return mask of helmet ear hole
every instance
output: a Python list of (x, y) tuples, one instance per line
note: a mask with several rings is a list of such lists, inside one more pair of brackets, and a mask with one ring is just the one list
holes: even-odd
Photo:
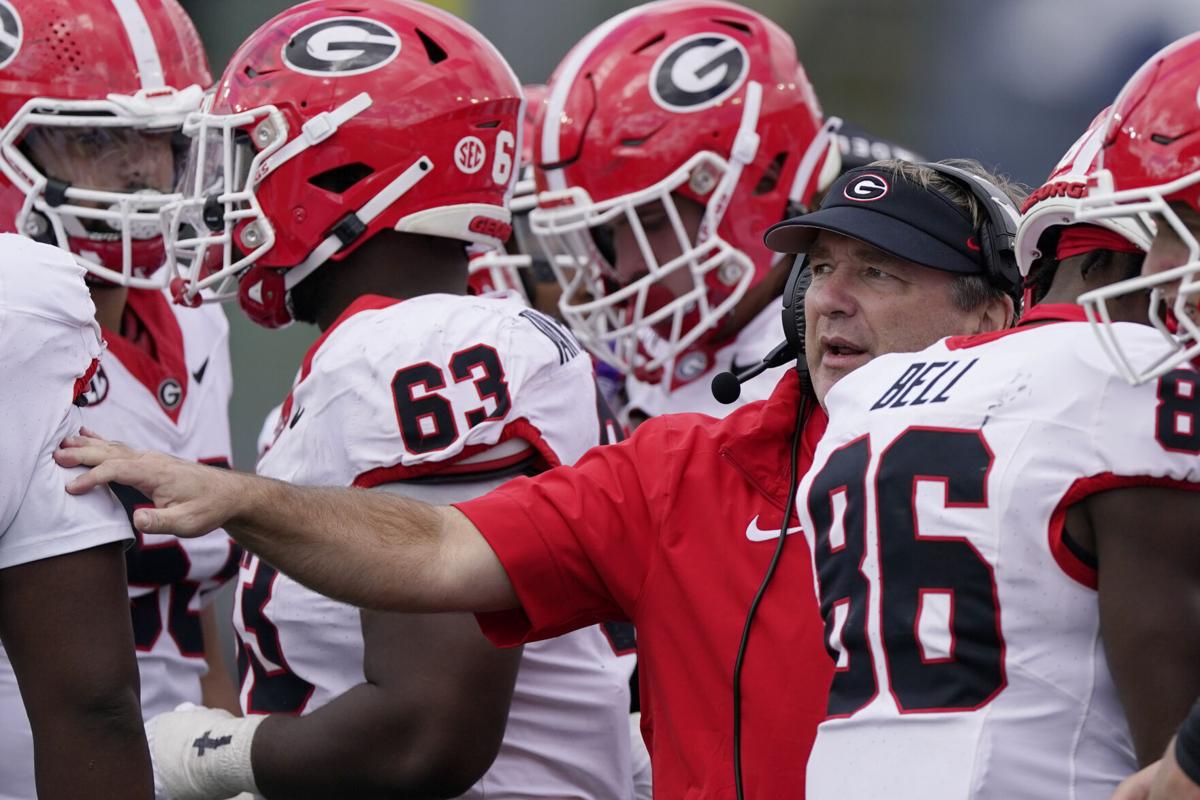
[(351, 188), (375, 172), (371, 167), (361, 162), (355, 162), (331, 169), (309, 178), (308, 183), (317, 188), (336, 194), (343, 194)]
[(778, 184), (789, 153), (784, 151), (777, 154), (767, 167), (753, 190), (753, 196), (760, 196), (772, 192)]

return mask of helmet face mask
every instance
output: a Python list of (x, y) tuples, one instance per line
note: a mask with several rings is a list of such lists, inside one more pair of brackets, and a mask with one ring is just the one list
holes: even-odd
[(185, 161), (176, 142), (185, 114), (197, 106), (203, 92), (195, 85), (183, 91), (164, 90), (96, 101), (75, 101), (33, 98), (17, 113), (0, 135), (0, 171), (16, 191), (25, 195), (13, 221), (17, 231), (76, 253), (94, 276), (103, 282), (143, 289), (163, 289), (171, 275), (163, 269), (162, 209), (174, 200), (174, 183)]
[(163, 288), (171, 277), (162, 267), (164, 250), (160, 212), (171, 200), (184, 155), (178, 133), (187, 114), (196, 110), (211, 79), (199, 37), (186, 13), (175, 0), (137, 0), (115, 4), (110, 0), (45, 0), (17, 5), (0, 0), (0, 17), (8, 33), (17, 30), (4, 61), (0, 113), (0, 227), (72, 251), (89, 271), (89, 283), (148, 289)]
[[(1177, 260), (1179, 264), (1168, 269), (1117, 282), (1081, 295), (1078, 301), (1084, 308), (1105, 351), (1124, 378), (1135, 385), (1151, 380), (1200, 358), (1200, 239), (1166, 198), (1200, 181), (1199, 174), (1164, 186), (1100, 195), (1084, 201), (1077, 217), (1081, 220), (1104, 219), (1119, 215), (1144, 220), (1142, 224), (1152, 226), (1156, 237), (1175, 238), (1187, 255)], [(1135, 364), (1122, 346), (1109, 311), (1109, 302), (1130, 294), (1149, 290), (1150, 294), (1148, 320), (1163, 338), (1164, 348), (1158, 357), (1148, 363)], [(1101, 182), (1109, 179), (1102, 175)]]
[[(1105, 122), (1098, 166), (1075, 215), (1079, 221), (1097, 221), (1124, 218), (1144, 230), (1157, 229), (1146, 264), (1154, 271), (1089, 292), (1079, 298), (1111, 360), (1124, 377), (1135, 384), (1151, 380), (1200, 357), (1200, 187), (1200, 146), (1194, 133), (1200, 126), (1200, 34), (1192, 34), (1173, 43), (1152, 57), (1135, 73), (1119, 94)], [(1111, 320), (1108, 303), (1115, 298), (1150, 290), (1149, 321), (1163, 337), (1164, 349), (1148, 363), (1134, 363), (1123, 347)], [(1172, 247), (1167, 263), (1159, 270), (1160, 255), (1168, 243)]]
[(199, 294), (206, 302), (222, 302), (237, 298), (239, 277), (275, 244), (275, 232), (254, 191), (275, 164), (270, 161), (288, 139), (288, 126), (284, 115), (272, 105), (234, 114), (210, 114), (211, 95), (204, 110), (189, 117), (182, 129), (192, 142), (187, 169), (180, 180), (178, 200), (163, 211), (168, 270), (185, 280), (186, 291), (181, 299), (191, 303)]
[[(554, 72), (535, 141), (539, 201), (530, 221), (563, 288), (559, 311), (591, 354), (621, 371), (670, 390), (698, 378), (712, 366), (712, 355), (734, 332), (728, 318), (752, 286), (768, 277), (779, 260), (762, 242), (763, 230), (810, 203), (838, 172), (837, 121), (825, 121), (789, 35), (761, 14), (722, 0), (662, 0), (622, 12), (583, 37)], [(683, 198), (702, 208), (698, 224), (686, 225)], [(609, 231), (624, 236), (624, 247), (609, 247)], [(646, 230), (647, 216), (663, 221), (658, 232)]]
[[(747, 292), (755, 273), (749, 257), (715, 234), (704, 235), (705, 221), (700, 221), (699, 230), (689, 230), (676, 198), (679, 189), (688, 185), (709, 195), (729, 171), (728, 162), (712, 152), (699, 153), (661, 182), (642, 190), (600, 202), (592, 202), (583, 188), (543, 193), (530, 218), (531, 228), (548, 252), (550, 264), (563, 288), (559, 311), (591, 353), (621, 371), (650, 379), (660, 371), (671, 374), (676, 357), (713, 329)], [(612, 261), (622, 257), (612, 247), (614, 228), (619, 227), (636, 251), (641, 268), (632, 279), (623, 278), (633, 270)], [(719, 302), (712, 304), (709, 289), (714, 282), (723, 288)]]

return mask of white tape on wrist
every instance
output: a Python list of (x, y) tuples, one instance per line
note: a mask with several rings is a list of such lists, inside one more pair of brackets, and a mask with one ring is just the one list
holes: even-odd
[(258, 793), (253, 774), (251, 752), (254, 734), (266, 716), (235, 717), (225, 711), (183, 704), (174, 711), (159, 715), (147, 723), (146, 729), (154, 766), (156, 795), (177, 800), (222, 800), (243, 792)]

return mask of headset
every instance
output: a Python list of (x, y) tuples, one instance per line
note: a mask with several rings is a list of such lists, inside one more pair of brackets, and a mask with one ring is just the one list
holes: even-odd
[[(925, 162), (918, 165), (938, 173), (975, 198), (983, 213), (983, 218), (975, 231), (989, 283), (1013, 298), (1015, 308), (1019, 313), (1023, 286), (1017, 261), (1015, 243), (1020, 214), (1008, 196), (990, 181), (958, 167), (934, 162)], [(737, 373), (727, 372), (717, 373), (712, 382), (712, 392), (717, 401), (727, 404), (735, 402), (740, 395), (741, 385), (768, 369), (803, 359), (805, 334), (804, 296), (812, 280), (806, 257), (798, 257), (790, 273), (783, 293), (782, 321), (786, 340), (768, 353), (759, 364)], [(801, 368), (802, 378), (806, 377), (806, 371)]]
[(1005, 193), (988, 180), (958, 167), (936, 162), (926, 162), (919, 165), (947, 178), (974, 197), (985, 214), (977, 230), (977, 236), (989, 283), (1001, 289), (1019, 304), (1023, 287), (1023, 283), (1017, 262), (1015, 242), (1019, 220), (1019, 211)]

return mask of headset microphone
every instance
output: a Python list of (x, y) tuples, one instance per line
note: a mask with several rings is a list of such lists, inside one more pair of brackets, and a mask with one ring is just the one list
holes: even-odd
[(807, 369), (803, 363), (805, 347), (805, 329), (804, 296), (811, 282), (812, 277), (805, 258), (799, 257), (791, 272), (783, 293), (782, 319), (786, 340), (768, 353), (759, 364), (736, 373), (729, 371), (718, 373), (712, 380), (711, 391), (716, 401), (727, 405), (736, 402), (740, 395), (742, 385), (768, 369), (796, 362), (804, 388), (808, 389)]
[(721, 372), (715, 375), (711, 384), (711, 392), (717, 401), (726, 405), (736, 402), (740, 396), (742, 384), (756, 377), (766, 370), (785, 365), (796, 360), (797, 356), (790, 341), (784, 341), (769, 352), (760, 363), (736, 373), (732, 371)]

